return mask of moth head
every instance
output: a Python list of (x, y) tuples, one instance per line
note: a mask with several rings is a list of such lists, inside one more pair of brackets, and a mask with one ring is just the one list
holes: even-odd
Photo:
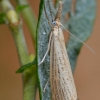
[(52, 25), (55, 26), (56, 25), (56, 21), (52, 21)]

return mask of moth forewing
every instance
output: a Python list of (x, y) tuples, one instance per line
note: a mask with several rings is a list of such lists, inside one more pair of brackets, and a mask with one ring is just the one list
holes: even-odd
[[(50, 34), (49, 44), (48, 47), (47, 51), (42, 60), (39, 64), (40, 65), (44, 60), (49, 50), (50, 47), (50, 83), (52, 98), (51, 100), (77, 100), (77, 94), (72, 73), (71, 68), (68, 57), (65, 45), (64, 38), (62, 31), (60, 27), (61, 23), (60, 22), (60, 18), (62, 10), (62, 2), (59, 2), (59, 6), (55, 19), (52, 23), (52, 25), (49, 20), (48, 21), (48, 24), (49, 22), (50, 26), (52, 26), (52, 30)], [(46, 15), (46, 10), (45, 8), (45, 13), (47, 18), (48, 20), (47, 14)]]
[(50, 80), (51, 90), (52, 96), (52, 100), (77, 100), (77, 96), (76, 89), (74, 82), (74, 81), (71, 69), (68, 57), (66, 50), (65, 45), (63, 34), (61, 28), (54, 28), (52, 32), (53, 33), (51, 42), (50, 55)]

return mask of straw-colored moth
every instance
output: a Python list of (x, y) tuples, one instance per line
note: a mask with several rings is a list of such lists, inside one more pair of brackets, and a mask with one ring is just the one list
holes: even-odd
[[(44, 60), (50, 48), (50, 84), (51, 88), (52, 100), (77, 100), (78, 97), (77, 96), (76, 87), (75, 86), (73, 77), (69, 61), (66, 49), (63, 35), (62, 31), (60, 27), (61, 26), (60, 19), (61, 14), (62, 10), (62, 2), (59, 2), (59, 5), (57, 13), (55, 18), (53, 22), (52, 23), (52, 24), (48, 21), (50, 25), (52, 28), (50, 35), (48, 47), (47, 51), (44, 56), (44, 57), (40, 63), (39, 62), (39, 66), (42, 62), (43, 63)], [(48, 18), (46, 12), (46, 8), (45, 10), (45, 13), (48, 20)]]

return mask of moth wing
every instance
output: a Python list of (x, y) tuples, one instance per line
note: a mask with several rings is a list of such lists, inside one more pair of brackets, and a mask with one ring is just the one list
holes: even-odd
[(53, 34), (51, 42), (50, 57), (50, 80), (52, 95), (52, 100), (77, 100), (77, 96), (76, 89), (74, 82), (73, 76), (72, 73), (71, 68), (68, 57), (65, 45), (63, 34), (61, 29), (59, 28), (60, 29), (55, 29), (53, 32)]

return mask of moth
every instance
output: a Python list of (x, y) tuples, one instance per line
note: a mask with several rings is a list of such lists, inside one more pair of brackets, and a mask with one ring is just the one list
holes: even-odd
[[(41, 62), (42, 64), (46, 56), (50, 49), (50, 80), (51, 94), (52, 94), (51, 98), (53, 98), (50, 100), (78, 100), (76, 89), (74, 82), (74, 81), (72, 73), (70, 64), (68, 56), (65, 45), (64, 38), (62, 31), (60, 27), (61, 26), (60, 19), (62, 11), (62, 6), (63, 4), (60, 0), (58, 10), (55, 17), (54, 21), (51, 24), (49, 20), (48, 21), (48, 22), (52, 28), (50, 35), (48, 47), (47, 51), (44, 56), (42, 60), (39, 64), (40, 66)], [(46, 8), (45, 10), (44, 8), (45, 12), (47, 19), (48, 19), (46, 12)]]

